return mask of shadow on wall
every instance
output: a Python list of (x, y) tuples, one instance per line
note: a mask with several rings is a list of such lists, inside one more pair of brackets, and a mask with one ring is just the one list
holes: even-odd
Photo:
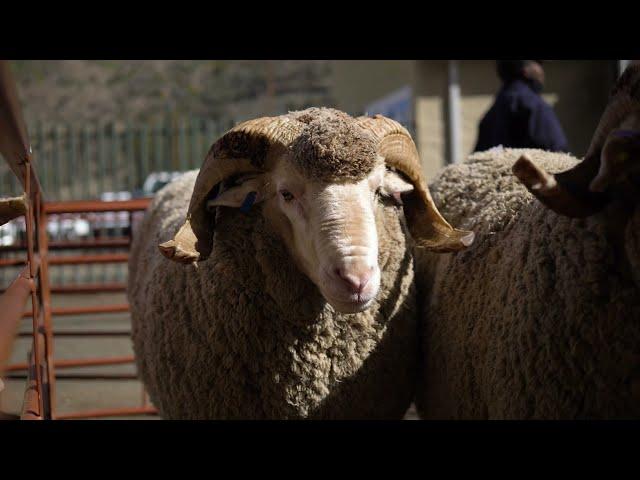
[(545, 63), (545, 75), (546, 79), (545, 92), (554, 93), (558, 99), (554, 106), (555, 111), (568, 139), (571, 153), (578, 157), (582, 157), (586, 152), (606, 104), (610, 90), (617, 75), (614, 61), (550, 61)]

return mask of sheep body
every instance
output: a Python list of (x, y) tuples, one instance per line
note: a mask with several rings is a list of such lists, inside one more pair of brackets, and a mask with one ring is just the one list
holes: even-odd
[(525, 149), (495, 149), (472, 155), (466, 163), (446, 167), (433, 181), (430, 188), (439, 211), (457, 226), (476, 231), (476, 243), (465, 252), (439, 256), (427, 253), (419, 258), (419, 292), (425, 299), (421, 315), (422, 370), (417, 391), (417, 408), (422, 418), (494, 418), (517, 419), (627, 418), (640, 417), (640, 208), (613, 203), (605, 211), (584, 219), (569, 219), (543, 207), (510, 172), (513, 164), (523, 153), (549, 172), (561, 172), (573, 166), (579, 161), (568, 155)]
[(187, 419), (327, 418), (402, 418), (414, 394), (417, 359), (416, 319), (417, 315), (412, 256), (405, 225), (396, 207), (386, 206), (377, 215), (380, 266), (382, 271), (381, 288), (374, 305), (366, 311), (350, 315), (336, 313), (321, 296), (314, 284), (297, 270), (279, 238), (256, 209), (246, 214), (236, 209), (218, 209), (211, 257), (196, 266), (182, 266), (159, 255), (157, 245), (184, 222), (197, 171), (187, 173), (158, 192), (142, 223), (131, 252), (129, 291), (133, 329), (133, 342), (140, 373), (152, 400), (164, 418)]

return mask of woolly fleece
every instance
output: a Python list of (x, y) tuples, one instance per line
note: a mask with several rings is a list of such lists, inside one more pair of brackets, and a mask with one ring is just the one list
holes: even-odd
[(316, 179), (327, 182), (348, 181), (358, 181), (364, 179), (373, 169), (376, 165), (382, 163), (383, 159), (377, 155), (377, 142), (371, 134), (359, 126), (354, 118), (343, 112), (333, 109), (316, 107), (290, 114), (295, 119), (306, 124), (301, 133), (292, 145), (293, 162), (307, 178)]
[(640, 207), (613, 202), (605, 211), (583, 220), (560, 216), (542, 206), (511, 173), (511, 166), (524, 153), (551, 173), (564, 171), (579, 161), (571, 156), (534, 150), (496, 149), (472, 155), (466, 163), (446, 167), (432, 183), (431, 192), (440, 212), (454, 224), (476, 232), (476, 242), (466, 251), (441, 256), (426, 253), (418, 259), (419, 296), (425, 300), (421, 315), (422, 370), (417, 390), (417, 409), (424, 419), (521, 419), (640, 418)]
[(134, 348), (141, 376), (162, 417), (170, 419), (401, 419), (414, 396), (418, 355), (416, 329), (417, 312), (412, 254), (402, 214), (395, 205), (380, 206), (376, 215), (380, 246), (381, 288), (375, 304), (364, 312), (349, 315), (336, 313), (321, 296), (316, 286), (296, 269), (281, 241), (265, 222), (257, 205), (248, 215), (227, 207), (218, 209), (211, 257), (194, 267), (170, 262), (158, 252), (157, 245), (182, 224), (186, 213), (197, 171), (185, 174), (158, 192), (148, 211), (132, 246), (128, 292), (131, 305)]

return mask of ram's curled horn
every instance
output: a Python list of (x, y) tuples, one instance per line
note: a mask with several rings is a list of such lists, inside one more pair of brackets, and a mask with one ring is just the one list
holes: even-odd
[(378, 141), (378, 152), (385, 160), (386, 165), (395, 169), (405, 175), (413, 184), (415, 189), (412, 198), (405, 200), (405, 216), (409, 230), (417, 246), (438, 252), (451, 252), (461, 250), (471, 245), (474, 239), (474, 233), (469, 231), (455, 229), (445, 220), (437, 209), (431, 196), (424, 178), (417, 149), (408, 131), (397, 122), (379, 114), (372, 117), (361, 117), (357, 119), (360, 125), (372, 133)]
[(513, 172), (524, 185), (545, 205), (560, 214), (571, 217), (584, 217), (594, 214), (603, 208), (611, 198), (611, 187), (622, 182), (632, 173), (640, 170), (640, 65), (631, 65), (623, 73), (612, 90), (610, 98), (583, 161), (570, 170), (554, 175), (547, 173), (525, 156), (521, 157), (513, 166)]
[(177, 262), (187, 264), (205, 260), (212, 250), (215, 217), (206, 210), (206, 203), (214, 187), (221, 182), (233, 176), (249, 173), (265, 171), (273, 158), (287, 148), (300, 131), (300, 123), (286, 116), (278, 117), (264, 117), (247, 121), (236, 126), (223, 135), (210, 149), (198, 174), (184, 223), (172, 239), (159, 245), (160, 250), (164, 256)]
[(22, 215), (26, 214), (28, 208), (29, 200), (27, 195), (24, 192), (23, 195), (18, 197), (2, 198), (0, 200), (0, 226)]

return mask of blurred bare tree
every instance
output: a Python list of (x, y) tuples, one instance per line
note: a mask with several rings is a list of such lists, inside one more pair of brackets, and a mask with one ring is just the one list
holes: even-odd
[(46, 61), (12, 61), (27, 122), (41, 121), (52, 123), (112, 122), (117, 120), (152, 121), (167, 113), (205, 117), (230, 117), (241, 119), (257, 114), (275, 114), (312, 105), (331, 103), (329, 84), (330, 61), (291, 61), (241, 60), (237, 61), (135, 60), (50, 60)]

